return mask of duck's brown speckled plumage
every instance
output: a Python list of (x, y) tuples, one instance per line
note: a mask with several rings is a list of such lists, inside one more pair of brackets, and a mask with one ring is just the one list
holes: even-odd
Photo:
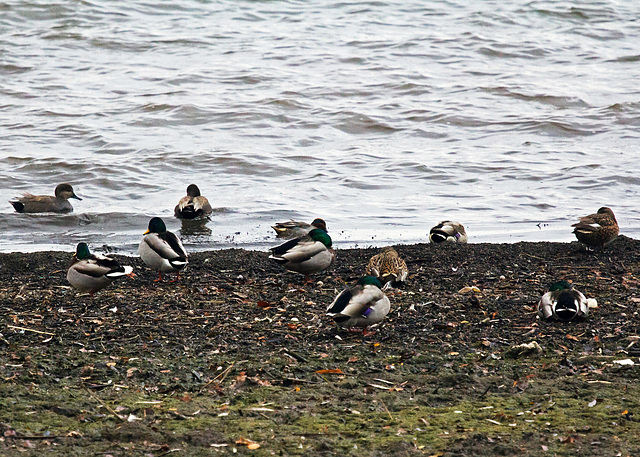
[(390, 287), (396, 287), (405, 281), (408, 275), (408, 269), (405, 261), (401, 258), (396, 250), (392, 247), (385, 247), (380, 253), (373, 256), (370, 260), (366, 268), (366, 274), (378, 278), (383, 285), (385, 290)]
[(578, 240), (588, 246), (603, 247), (615, 240), (619, 233), (619, 227), (613, 211), (607, 207), (601, 207), (596, 213), (580, 218), (580, 222), (572, 225), (574, 228), (573, 232)]

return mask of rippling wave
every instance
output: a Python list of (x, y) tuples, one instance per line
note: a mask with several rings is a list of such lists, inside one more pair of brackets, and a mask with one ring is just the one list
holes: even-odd
[[(640, 134), (640, 66), (640, 6), (632, 2), (592, 2), (580, 5), (557, 1), (473, 2), (466, 0), (439, 2), (293, 2), (178, 1), (42, 2), (10, 0), (0, 4), (3, 52), (0, 115), (0, 175), (7, 200), (24, 192), (51, 194), (58, 183), (70, 182), (82, 198), (70, 215), (18, 215), (7, 202), (0, 212), (1, 250), (73, 249), (78, 240), (133, 253), (150, 216), (161, 215), (192, 250), (236, 246), (264, 248), (274, 242), (270, 224), (282, 220), (324, 218), (337, 245), (345, 246), (426, 241), (427, 230), (441, 219), (456, 218), (466, 224), (471, 241), (572, 240), (570, 224), (603, 205), (612, 206), (626, 235), (640, 236), (636, 150)], [(193, 181), (218, 209), (206, 224), (186, 225), (172, 218), (172, 208)]]

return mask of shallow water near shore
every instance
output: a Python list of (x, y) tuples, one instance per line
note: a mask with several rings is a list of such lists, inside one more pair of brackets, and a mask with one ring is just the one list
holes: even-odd
[[(0, 252), (33, 252), (46, 250), (63, 251), (72, 251), (79, 242), (86, 242), (97, 251), (115, 252), (126, 255), (135, 255), (149, 220), (147, 216), (118, 213), (108, 213), (96, 215), (87, 214), (45, 215), (11, 214), (0, 220), (0, 230), (14, 235), (0, 240)], [(265, 251), (283, 241), (277, 239), (272, 228), (273, 220), (271, 214), (251, 219), (244, 215), (235, 214), (231, 211), (225, 211), (204, 220), (178, 220), (170, 216), (165, 218), (168, 229), (179, 235), (188, 252), (194, 252), (238, 247)], [(339, 249), (383, 246), (393, 244), (412, 244), (428, 241), (428, 227), (403, 226), (393, 223), (383, 229), (375, 225), (375, 220), (367, 221), (361, 219), (363, 226), (354, 226), (336, 230), (329, 230), (334, 246)], [(486, 227), (480, 232), (471, 232), (476, 227), (467, 225), (467, 232), (473, 233), (470, 242), (494, 242), (499, 239), (504, 242), (531, 241), (575, 241), (569, 227), (563, 227), (559, 221), (553, 229), (550, 223), (522, 223), (502, 224), (497, 227)]]
[[(322, 216), (336, 244), (343, 247), (424, 242), (429, 228), (444, 219), (461, 220), (469, 230), (470, 242), (572, 241), (570, 224), (603, 206), (612, 206), (624, 234), (639, 239), (637, 148), (640, 138), (640, 23), (640, 4), (629, 2), (573, 4), (562, 1), (468, 2), (318, 2), (196, 2), (178, 0), (162, 6), (143, 2), (63, 2), (10, 1), (2, 3), (3, 51), (0, 116), (0, 179), (4, 203), (0, 205), (0, 251), (71, 250), (79, 240), (132, 254), (151, 216), (163, 216), (172, 231), (182, 231), (181, 221), (172, 220), (172, 209), (190, 183), (195, 182), (218, 210), (204, 228), (186, 227), (181, 233), (191, 251), (237, 246), (264, 249), (274, 242), (269, 225), (291, 218), (308, 222)], [(73, 201), (73, 215), (15, 215), (7, 200), (26, 192), (51, 195), (60, 182), (70, 182), (83, 201)]]

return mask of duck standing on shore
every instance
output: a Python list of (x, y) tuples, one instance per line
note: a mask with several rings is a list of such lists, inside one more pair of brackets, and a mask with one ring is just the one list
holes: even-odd
[(198, 217), (205, 217), (210, 215), (213, 211), (207, 198), (201, 195), (200, 191), (197, 185), (191, 183), (187, 188), (187, 195), (181, 198), (179, 202), (174, 209), (174, 213), (175, 217), (185, 219), (194, 219)]
[(580, 217), (580, 222), (572, 225), (575, 229), (573, 231), (578, 241), (588, 246), (604, 248), (604, 246), (610, 243), (616, 239), (619, 233), (619, 227), (613, 211), (607, 207), (601, 207), (596, 213), (584, 217)]
[(384, 290), (401, 285), (406, 279), (408, 275), (408, 269), (406, 264), (394, 248), (389, 246), (384, 248), (380, 253), (373, 256), (370, 260), (366, 268), (366, 274), (378, 278), (384, 286), (383, 289)]
[(326, 269), (335, 261), (335, 252), (332, 248), (332, 241), (327, 232), (321, 229), (313, 229), (306, 235), (292, 239), (280, 245), (270, 249), (272, 253), (269, 258), (282, 265), (288, 270), (300, 273), (305, 275), (305, 281), (309, 282), (309, 275)]
[(340, 327), (362, 327), (363, 335), (367, 335), (367, 327), (382, 321), (390, 311), (390, 302), (388, 298), (381, 289), (382, 285), (378, 279), (372, 276), (364, 276), (357, 281), (355, 285), (350, 286), (341, 292), (328, 307), (327, 313)]
[(148, 229), (144, 234), (145, 236), (139, 245), (138, 252), (142, 260), (152, 269), (158, 272), (159, 277), (156, 281), (162, 281), (162, 273), (177, 273), (176, 281), (180, 280), (180, 272), (188, 263), (188, 256), (179, 238), (173, 233), (167, 230), (166, 226), (163, 220), (158, 217), (154, 217), (149, 222)]
[(441, 222), (430, 230), (429, 239), (432, 243), (454, 242), (463, 243), (467, 243), (468, 237), (462, 224), (458, 222), (446, 220)]
[(272, 227), (276, 232), (278, 238), (291, 239), (300, 237), (308, 234), (312, 230), (317, 228), (328, 232), (325, 221), (320, 218), (315, 218), (311, 224), (303, 222), (299, 222), (292, 220), (285, 222), (277, 223)]
[(91, 295), (111, 284), (114, 280), (123, 276), (133, 276), (133, 268), (130, 266), (121, 266), (118, 261), (110, 257), (91, 253), (87, 244), (83, 242), (78, 244), (71, 264), (67, 272), (67, 280), (74, 288), (82, 292), (87, 292)]
[(33, 195), (29, 193), (25, 193), (22, 197), (18, 197), (15, 201), (10, 201), (16, 212), (23, 213), (62, 212), (72, 212), (73, 208), (68, 199), (73, 198), (83, 200), (75, 194), (71, 185), (67, 183), (63, 183), (58, 185), (55, 189), (55, 196)]
[(575, 289), (566, 281), (562, 280), (551, 285), (548, 292), (543, 295), (540, 300), (537, 307), (540, 318), (546, 320), (556, 319), (562, 321), (568, 321), (587, 317), (589, 312), (589, 302), (595, 302), (595, 300), (587, 300), (585, 296), (579, 291)]

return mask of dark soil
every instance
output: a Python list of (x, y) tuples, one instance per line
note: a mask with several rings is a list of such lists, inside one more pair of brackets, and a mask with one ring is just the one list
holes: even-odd
[[(378, 249), (339, 250), (336, 264), (327, 272), (315, 275), (313, 284), (269, 261), (265, 252), (226, 250), (193, 254), (180, 283), (153, 283), (156, 276), (136, 258), (121, 259), (134, 266), (137, 278), (126, 278), (91, 297), (70, 289), (64, 277), (71, 253), (0, 254), (0, 455), (124, 456), (201, 455), (426, 455), (430, 456), (523, 455), (640, 456), (640, 345), (638, 341), (639, 268), (636, 258), (640, 242), (622, 236), (603, 251), (589, 252), (576, 243), (541, 243), (396, 246), (410, 268), (409, 283), (402, 289), (389, 292), (393, 310), (371, 337), (338, 329), (323, 313), (336, 294), (363, 274), (366, 262)], [(541, 323), (534, 308), (549, 284), (565, 278), (599, 305), (584, 322)], [(543, 350), (538, 354), (520, 355), (512, 347), (535, 340)]]

